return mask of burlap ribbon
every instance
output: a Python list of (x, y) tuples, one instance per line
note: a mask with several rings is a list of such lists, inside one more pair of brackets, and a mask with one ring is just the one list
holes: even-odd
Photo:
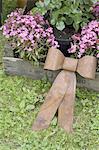
[(64, 57), (64, 55), (58, 49), (50, 48), (48, 52), (48, 53), (44, 67), (44, 69), (53, 70), (57, 70), (61, 69), (62, 70), (58, 75), (55, 80), (41, 108), (33, 125), (33, 130), (39, 130), (43, 129), (48, 128), (49, 125), (55, 114), (58, 108), (58, 122), (60, 126), (60, 127), (64, 128), (67, 132), (71, 132), (72, 131), (73, 119), (74, 102), (75, 98), (76, 84), (76, 76), (75, 72), (78, 72), (81, 76), (85, 78), (93, 79), (95, 78), (96, 64), (96, 58), (92, 56), (85, 56), (80, 59), (75, 59), (67, 57)]

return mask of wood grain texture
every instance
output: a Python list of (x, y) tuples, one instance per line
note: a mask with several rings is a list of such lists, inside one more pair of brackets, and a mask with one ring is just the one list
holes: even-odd
[(8, 43), (6, 43), (4, 47), (4, 57), (13, 57), (14, 58), (13, 50), (11, 45)]
[(72, 127), (73, 123), (73, 118), (74, 114), (73, 116), (74, 108), (75, 95), (76, 91), (76, 77), (75, 73), (71, 72), (70, 72), (69, 76), (70, 80), (69, 85), (67, 89), (64, 97), (62, 102), (61, 103), (61, 104), (58, 110), (58, 122), (59, 126), (65, 130), (65, 131), (69, 133), (73, 131)]
[[(56, 77), (60, 71), (54, 71), (44, 70), (43, 68), (44, 66), (42, 65), (38, 66), (34, 66), (28, 61), (23, 60), (21, 59), (10, 57), (3, 57), (4, 66), (4, 70), (6, 74), (11, 75), (17, 75), (24, 76), (34, 79), (39, 79), (46, 78), (51, 82), (53, 82)], [(79, 87), (83, 87), (94, 90), (94, 91), (98, 91), (99, 93), (99, 72), (97, 72), (96, 75), (95, 79), (93, 80), (86, 79), (82, 77), (78, 74), (77, 75), (77, 86)], [(13, 55), (12, 53), (11, 56)]]
[(69, 85), (69, 83), (71, 79), (70, 77), (69, 79), (70, 72), (66, 71), (61, 71), (56, 78), (49, 92), (48, 93), (48, 94), (42, 106), (41, 107), (40, 111), (37, 116), (36, 120), (34, 122), (33, 127), (32, 129), (36, 131), (48, 128), (48, 127), (56, 112), (62, 100)]
[(86, 89), (93, 90), (99, 92), (99, 72), (97, 72), (95, 76), (95, 79), (94, 80), (88, 79), (86, 79), (82, 77), (78, 74), (77, 75), (77, 87), (88, 88)]
[(44, 67), (34, 66), (28, 61), (23, 60), (18, 58), (5, 57), (3, 58), (4, 66), (4, 70), (6, 74), (11, 75), (17, 75), (29, 77), (35, 80), (40, 79), (42, 79), (45, 75), (46, 77), (46, 71), (42, 68)]

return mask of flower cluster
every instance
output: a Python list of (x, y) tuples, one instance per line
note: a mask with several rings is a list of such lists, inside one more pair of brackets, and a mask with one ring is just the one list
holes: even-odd
[(92, 21), (87, 24), (89, 25), (84, 26), (82, 29), (80, 34), (73, 35), (72, 37), (73, 41), (73, 43), (71, 43), (71, 48), (68, 49), (68, 52), (74, 54), (76, 58), (77, 57), (79, 58), (85, 55), (92, 55), (97, 57), (98, 59), (99, 57), (99, 38), (98, 40), (99, 36), (99, 22), (96, 20), (92, 20)]
[(99, 2), (96, 2), (93, 6), (92, 10), (94, 15), (99, 18)]
[[(31, 57), (31, 59), (38, 60), (40, 59), (40, 57), (45, 57), (45, 53), (47, 53), (48, 48), (51, 47), (55, 47), (55, 48), (59, 46), (57, 41), (55, 41), (55, 38), (53, 34), (53, 30), (50, 26), (48, 22), (44, 20), (43, 16), (42, 16), (39, 14), (37, 14), (34, 16), (30, 14), (24, 15), (23, 16), (22, 11), (21, 9), (17, 9), (9, 15), (8, 14), (8, 18), (5, 23), (3, 27), (3, 35), (5, 35), (9, 40), (13, 41), (12, 43), (13, 47), (17, 49), (19, 51), (25, 54), (26, 55)], [(42, 53), (42, 56), (41, 55)]]

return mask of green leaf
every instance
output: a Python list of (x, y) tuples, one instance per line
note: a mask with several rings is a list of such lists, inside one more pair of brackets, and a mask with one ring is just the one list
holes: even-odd
[(58, 125), (57, 124), (57, 118), (56, 117), (52, 120), (51, 124), (54, 126)]
[(56, 28), (61, 31), (65, 28), (65, 23), (62, 21), (56, 23)]
[(73, 23), (73, 19), (67, 16), (64, 18), (66, 18), (65, 22), (67, 25), (71, 25)]
[(20, 53), (20, 57), (23, 58), (25, 57), (25, 51), (21, 51)]
[(3, 75), (4, 71), (2, 70), (0, 70), (0, 75)]
[(36, 5), (38, 8), (43, 7), (44, 7), (44, 3), (40, 1), (35, 3), (37, 4)]
[(22, 101), (21, 102), (19, 106), (21, 110), (22, 109), (25, 107), (25, 101), (24, 100)]
[(44, 0), (44, 5), (47, 6), (49, 5), (50, 1), (51, 0)]
[(52, 19), (51, 20), (51, 24), (54, 25), (56, 24), (54, 23), (56, 23), (54, 18)]
[(79, 28), (79, 24), (78, 24), (74, 22), (73, 25), (74, 28), (77, 32)]
[(35, 106), (33, 105), (27, 105), (26, 110), (30, 111), (28, 110), (34, 110)]

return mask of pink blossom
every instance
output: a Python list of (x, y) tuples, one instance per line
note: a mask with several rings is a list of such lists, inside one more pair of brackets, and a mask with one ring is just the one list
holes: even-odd
[(85, 49), (84, 48), (80, 48), (80, 50), (79, 50), (82, 55), (85, 51)]
[(99, 58), (99, 52), (96, 57)]
[(33, 34), (30, 34), (28, 37), (28, 38), (31, 42), (33, 39)]
[(32, 48), (30, 46), (27, 50), (30, 52), (31, 50), (32, 52)]
[(80, 39), (80, 34), (74, 34), (71, 38), (75, 41), (79, 41)]
[(78, 58), (81, 58), (82, 55), (79, 51), (78, 54)]
[[(13, 39), (14, 47), (16, 44), (16, 48), (18, 45), (18, 48), (28, 52), (28, 51), (31, 52), (36, 46), (36, 49), (39, 49), (39, 45), (42, 43), (41, 47), (42, 45), (45, 49), (45, 45), (47, 48), (52, 47), (59, 47), (58, 43), (55, 39), (52, 28), (50, 26), (48, 22), (44, 20), (43, 16), (42, 16), (39, 14), (37, 14), (34, 16), (30, 14), (24, 15), (23, 16), (22, 11), (21, 9), (17, 9), (9, 15), (8, 14), (8, 18), (2, 28), (3, 32), (4, 35), (11, 40)], [(45, 29), (44, 26), (46, 24), (48, 25), (48, 29)], [(34, 51), (33, 52), (34, 54)]]
[(40, 34), (38, 33), (34, 35), (38, 40), (40, 38)]
[(68, 50), (69, 53), (75, 53), (77, 48), (77, 45), (75, 43), (74, 46), (71, 42), (71, 48), (69, 49)]
[(97, 50), (98, 41), (97, 43), (98, 39), (99, 33), (99, 22), (96, 20), (92, 20), (92, 21), (87, 24), (87, 25), (82, 28), (81, 33), (79, 36), (79, 39), (78, 37), (74, 35), (72, 37), (73, 41), (73, 45), (72, 43), (71, 48), (68, 49), (69, 53), (75, 53), (76, 51), (76, 55), (77, 54), (79, 58), (84, 55), (88, 53), (89, 54), (91, 55), (91, 52), (95, 57), (97, 53), (98, 48)]
[(42, 36), (45, 37), (47, 36), (45, 31), (44, 33), (43, 31)]
[(53, 33), (53, 29), (51, 27), (46, 30), (46, 31), (50, 33)]
[(99, 44), (97, 47), (97, 50), (99, 50)]

